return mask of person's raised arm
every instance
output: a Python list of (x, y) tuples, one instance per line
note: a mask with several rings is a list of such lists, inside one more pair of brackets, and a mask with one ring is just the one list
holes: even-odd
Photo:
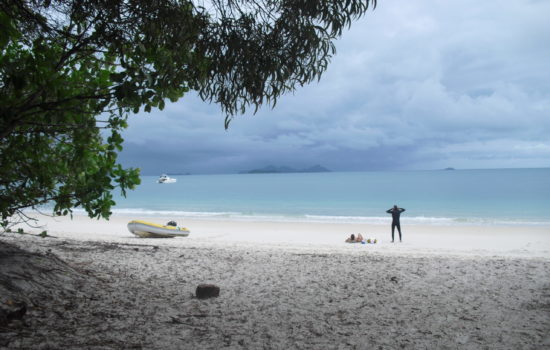
[(403, 212), (407, 209), (402, 208), (400, 208), (400, 212)]
[(391, 214), (392, 212), (392, 208), (389, 209), (385, 212)]

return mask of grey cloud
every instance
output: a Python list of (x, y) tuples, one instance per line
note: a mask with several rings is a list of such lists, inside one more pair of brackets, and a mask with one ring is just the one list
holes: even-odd
[(514, 1), (431, 1), (418, 2), (400, 1), (380, 2), (378, 8), (353, 25), (337, 44), (338, 53), (320, 83), (307, 86), (281, 98), (275, 109), (263, 108), (254, 116), (249, 114), (235, 118), (229, 130), (223, 130), (223, 116), (217, 106), (202, 102), (192, 93), (163, 110), (131, 117), (125, 135), (125, 150), (121, 156), (123, 163), (142, 167), (147, 174), (171, 170), (166, 164), (192, 172), (232, 172), (268, 164), (298, 166), (320, 163), (335, 170), (405, 169), (437, 168), (451, 166), (466, 168), (549, 166), (550, 130), (550, 71), (548, 67), (550, 28), (546, 18), (550, 10), (550, 2)]

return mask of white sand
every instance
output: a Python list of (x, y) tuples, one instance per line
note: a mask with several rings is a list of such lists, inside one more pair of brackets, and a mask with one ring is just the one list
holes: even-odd
[[(403, 226), (403, 243), (391, 243), (390, 219), (386, 226), (357, 224), (332, 224), (289, 222), (257, 222), (189, 219), (181, 218), (145, 218), (144, 220), (162, 224), (175, 219), (179, 225), (189, 228), (191, 232), (190, 237), (165, 240), (153, 240), (156, 245), (195, 247), (229, 247), (280, 248), (286, 250), (302, 250), (345, 253), (352, 251), (361, 253), (374, 252), (383, 254), (416, 255), (436, 254), (450, 255), (525, 257), (550, 258), (550, 226), (441, 226), (417, 225)], [(64, 238), (132, 243), (144, 241), (134, 236), (128, 230), (126, 225), (130, 220), (143, 218), (114, 216), (108, 221), (90, 219), (84, 216), (75, 216), (72, 220), (68, 217), (54, 218), (43, 217), (39, 220), (43, 228), (32, 230), (37, 233), (45, 229), (52, 235)], [(379, 243), (375, 245), (344, 244), (345, 239), (352, 233), (360, 233), (365, 237), (377, 238)], [(395, 231), (395, 240), (398, 241), (398, 233)]]
[[(35, 286), (42, 294), (33, 296), (37, 305), (29, 309), (24, 324), (0, 329), (0, 338), (7, 339), (7, 348), (35, 348), (41, 343), (43, 348), (138, 349), (530, 349), (550, 348), (550, 227), (403, 226), (404, 243), (391, 244), (389, 226), (295, 223), (239, 222), (174, 219), (192, 230), (190, 237), (170, 239), (142, 239), (133, 237), (126, 229), (127, 217), (114, 217), (108, 222), (76, 217), (72, 222), (65, 218), (44, 220), (48, 233), (59, 238), (41, 238), (29, 235), (5, 234), (0, 240), (33, 251), (42, 252), (41, 258), (57, 256), (68, 263), (78, 275), (64, 284), (61, 292)], [(195, 287), (201, 283), (213, 283), (221, 287), (220, 297), (206, 300), (194, 298)], [(344, 240), (351, 232), (378, 238), (381, 242), (375, 245), (345, 244)], [(169, 217), (151, 221), (165, 223)], [(72, 272), (63, 271), (63, 276), (72, 276)]]

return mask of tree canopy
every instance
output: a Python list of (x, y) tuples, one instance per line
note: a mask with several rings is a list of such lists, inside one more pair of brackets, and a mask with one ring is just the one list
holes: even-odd
[(222, 0), (199, 1), (179, 0), (25, 0), (5, 0), (0, 3), (0, 210), (4, 226), (15, 215), (24, 215), (22, 210), (52, 203), (56, 215), (67, 215), (74, 207), (83, 207), (90, 217), (108, 218), (113, 202), (111, 191), (118, 187), (123, 193), (139, 184), (139, 169), (123, 169), (117, 162), (117, 154), (122, 148), (121, 131), (126, 128), (128, 115), (157, 108), (163, 109), (167, 100), (174, 103), (190, 90), (195, 90), (204, 101), (218, 104), (226, 115), (225, 128), (233, 116), (252, 108), (256, 110), (264, 104), (275, 106), (278, 96), (320, 78), (335, 51), (334, 42), (351, 23), (376, 4), (376, 0)]

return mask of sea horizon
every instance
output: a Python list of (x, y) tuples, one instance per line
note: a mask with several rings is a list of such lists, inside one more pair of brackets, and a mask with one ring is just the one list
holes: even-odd
[[(445, 168), (421, 169), (379, 169), (357, 170), (333, 170), (327, 167), (329, 173), (367, 173), (376, 172), (374, 173), (383, 172), (413, 172), (436, 171), (458, 171), (481, 170), (525, 170), (550, 169), (550, 166), (540, 167), (505, 167), (497, 168), (499, 167), (481, 168), (455, 168), (450, 166)], [(214, 172), (202, 172), (180, 171), (162, 171), (157, 173), (153, 173), (148, 171), (139, 175), (141, 176), (154, 176), (158, 177), (163, 174), (171, 176), (183, 176), (206, 175), (259, 175), (270, 174), (272, 173), (248, 173), (247, 171), (254, 169), (245, 169), (240, 171)], [(275, 172), (273, 174), (288, 174), (285, 172)], [(296, 173), (309, 173), (307, 172), (289, 172), (289, 174)]]

